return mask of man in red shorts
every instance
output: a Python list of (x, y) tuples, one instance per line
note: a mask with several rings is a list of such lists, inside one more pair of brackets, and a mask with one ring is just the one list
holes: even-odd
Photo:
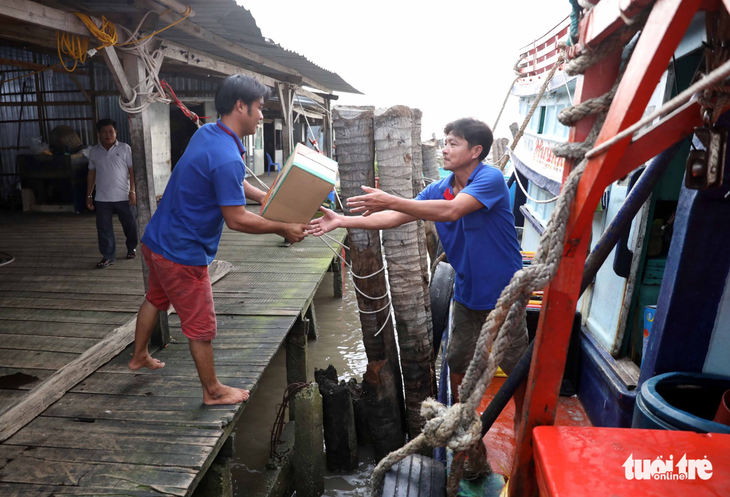
[(193, 136), (184, 154), (175, 166), (161, 202), (146, 228), (142, 241), (142, 252), (149, 269), (149, 290), (138, 314), (135, 338), (135, 351), (128, 368), (135, 370), (145, 367), (152, 369), (162, 368), (165, 364), (150, 356), (147, 347), (159, 311), (166, 311), (172, 304), (180, 318), (182, 331), (187, 338), (203, 389), (203, 401), (206, 405), (239, 403), (248, 400), (249, 391), (222, 385), (215, 374), (212, 342), (217, 330), (211, 283), (208, 274), (208, 266), (215, 257), (219, 245), (224, 222), (230, 229), (253, 234), (276, 233), (294, 243), (305, 238), (306, 224), (272, 222), (245, 210), (246, 198), (260, 202), (266, 194), (245, 181), (245, 169), (242, 157), (245, 151), (240, 137), (254, 134), (258, 124), (263, 118), (261, 110), (270, 94), (269, 89), (254, 79), (243, 75), (235, 75), (225, 79), (215, 97), (216, 110), (221, 117), (217, 123), (204, 125)]

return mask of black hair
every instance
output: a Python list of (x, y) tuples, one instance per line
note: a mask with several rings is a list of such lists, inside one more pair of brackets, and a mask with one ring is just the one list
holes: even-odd
[(477, 145), (481, 145), (483, 150), (479, 157), (480, 161), (484, 160), (490, 151), (493, 141), (492, 131), (486, 123), (473, 118), (462, 118), (447, 124), (444, 129), (444, 135), (451, 133), (456, 136), (466, 140), (471, 148)]
[(246, 104), (249, 109), (250, 115), (252, 103), (262, 97), (265, 103), (270, 98), (271, 92), (269, 88), (252, 77), (241, 74), (237, 74), (228, 77), (222, 82), (217, 91), (215, 97), (215, 107), (217, 112), (221, 117), (230, 114), (239, 100)]
[(96, 128), (97, 132), (101, 132), (102, 128), (109, 125), (113, 126), (114, 130), (117, 131), (117, 125), (116, 123), (113, 119), (107, 118), (99, 120), (96, 124)]

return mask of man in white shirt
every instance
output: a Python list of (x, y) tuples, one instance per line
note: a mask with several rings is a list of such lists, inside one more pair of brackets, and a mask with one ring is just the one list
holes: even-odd
[[(136, 258), (136, 247), (138, 243), (138, 236), (135, 215), (136, 197), (131, 148), (128, 144), (118, 142), (116, 138), (117, 133), (116, 124), (112, 119), (100, 119), (96, 126), (100, 143), (90, 149), (87, 182), (87, 209), (98, 211), (96, 219), (99, 249), (103, 258), (95, 267), (104, 268), (114, 264), (116, 256), (116, 245), (113, 226), (113, 213), (117, 214), (126, 238), (127, 253), (126, 259)], [(93, 192), (96, 183), (96, 195), (94, 199)]]

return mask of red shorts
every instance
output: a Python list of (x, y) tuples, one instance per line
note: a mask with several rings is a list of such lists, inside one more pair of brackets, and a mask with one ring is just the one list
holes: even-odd
[(145, 297), (148, 302), (160, 311), (167, 311), (171, 304), (180, 318), (182, 331), (185, 336), (192, 340), (201, 341), (210, 341), (216, 336), (217, 325), (213, 299), (212, 289), (207, 266), (191, 266), (175, 263), (158, 254), (153, 252), (146, 246), (142, 244), (141, 248), (144, 259), (149, 268), (149, 288)]

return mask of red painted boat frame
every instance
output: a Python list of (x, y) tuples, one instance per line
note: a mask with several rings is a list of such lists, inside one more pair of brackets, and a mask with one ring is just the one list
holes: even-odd
[[(529, 377), (522, 423), (518, 432), (514, 464), (509, 485), (509, 496), (514, 497), (533, 497), (538, 493), (534, 461), (532, 430), (538, 426), (554, 424), (556, 408), (585, 261), (589, 247), (591, 221), (596, 207), (605, 188), (676, 142), (692, 134), (693, 128), (702, 124), (699, 104), (690, 102), (642, 133), (616, 143), (604, 153), (591, 159), (580, 181), (571, 212), (562, 262), (556, 276), (545, 290)], [(661, 77), (698, 9), (716, 10), (719, 1), (695, 0), (656, 0), (618, 89), (597, 142), (605, 142), (640, 119)], [(647, 0), (603, 0), (581, 20), (578, 50), (590, 50), (651, 2)], [(575, 102), (580, 102), (603, 94), (610, 89), (618, 74), (621, 51), (617, 51), (589, 69), (576, 88)], [(570, 142), (584, 141), (596, 118), (584, 119), (571, 129)], [(563, 182), (573, 164), (566, 161)], [(730, 4), (730, 0), (721, 0), (727, 9)]]

